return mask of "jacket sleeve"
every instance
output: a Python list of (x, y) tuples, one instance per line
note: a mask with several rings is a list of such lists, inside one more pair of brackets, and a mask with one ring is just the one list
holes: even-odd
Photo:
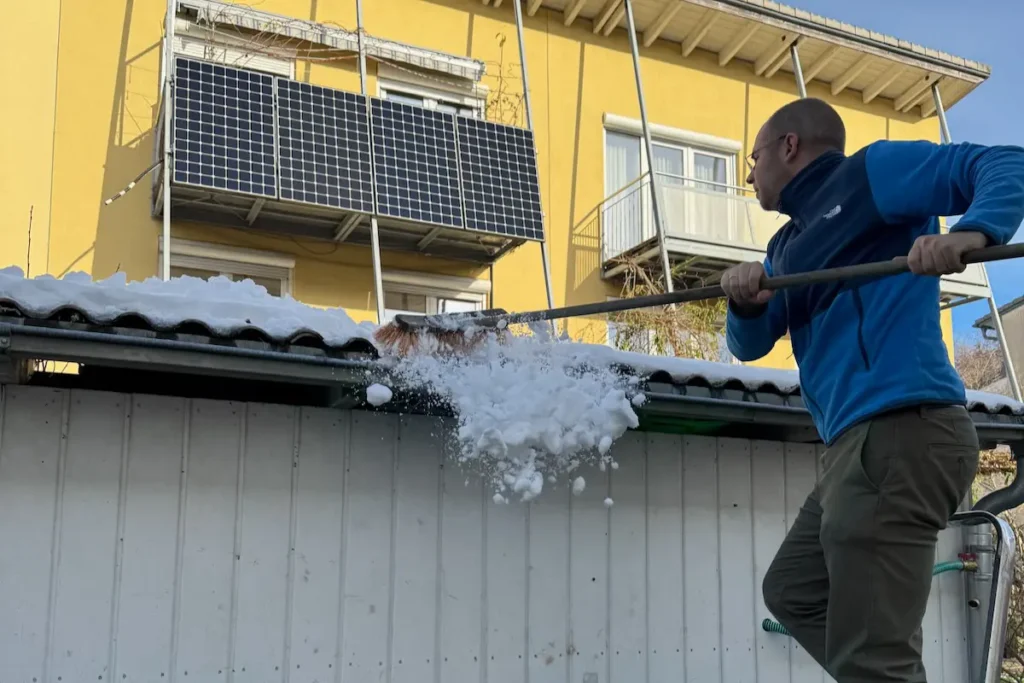
[(985, 146), (971, 143), (937, 144), (926, 141), (878, 141), (866, 149), (867, 175), (874, 201), (883, 219), (891, 223), (937, 216), (962, 216), (950, 231), (967, 230), (981, 232), (987, 236), (990, 244), (1009, 243), (1024, 219), (1024, 148), (1017, 146)]
[[(756, 315), (744, 314), (729, 301), (727, 305), (726, 328), (726, 340), (729, 350), (738, 360), (746, 362), (759, 359), (770, 352), (778, 339), (786, 333), (786, 323), (783, 299), (777, 292)], [(763, 263), (766, 276), (771, 276), (770, 259), (766, 257)]]

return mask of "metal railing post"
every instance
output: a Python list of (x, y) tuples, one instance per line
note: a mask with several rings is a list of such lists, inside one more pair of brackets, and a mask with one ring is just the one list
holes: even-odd
[[(1009, 385), (1014, 398), (1019, 401), (1024, 400), (1019, 380), (1016, 373), (998, 309), (992, 290), (990, 281), (984, 264), (978, 264), (983, 276), (988, 293), (987, 299), (993, 323), (999, 342), (1003, 358), (1003, 362)], [(937, 81), (931, 87), (934, 103), (940, 126), (940, 132), (944, 143), (951, 144), (952, 140)]]
[[(373, 212), (371, 216), (371, 247), (377, 319), (378, 324), (384, 324), (385, 310), (378, 222), (376, 212), (376, 190), (375, 165), (373, 157), (373, 145), (371, 140), (370, 148), (371, 172), (371, 188), (373, 195)], [(370, 114), (370, 99), (367, 92), (366, 58), (364, 44), (364, 32), (362, 8), (362, 0), (356, 0), (358, 55), (361, 93), (364, 97), (366, 103), (368, 118)]]
[(636, 36), (636, 30), (631, 0), (624, 0), (624, 4), (627, 21), (627, 29), (630, 43), (645, 145), (649, 168), (651, 172), (651, 188), (653, 217), (665, 279), (666, 292), (673, 292), (674, 288), (672, 280), (671, 268), (666, 243), (663, 221), (664, 214), (662, 210), (661, 201), (654, 165), (653, 145), (648, 120), (641, 76), (639, 52)]
[(790, 46), (790, 54), (798, 91), (800, 98), (807, 98), (806, 86), (803, 75), (801, 62), (800, 61), (797, 42), (793, 42)]
[[(525, 116), (527, 129), (533, 132), (532, 104), (530, 94), (530, 89), (523, 28), (522, 10), (520, 0), (513, 0), (513, 2), (522, 75)], [(545, 223), (542, 218), (543, 235), (540, 244), (541, 256), (545, 282), (547, 305), (549, 309), (554, 307), (553, 289), (550, 272), (550, 258), (548, 248), (548, 236)], [(534, 150), (536, 155), (537, 146), (536, 138), (534, 134)], [(552, 329), (556, 329), (554, 323)]]
[(171, 224), (170, 191), (170, 175), (172, 171), (172, 133), (171, 118), (172, 114), (173, 84), (174, 24), (176, 13), (176, 0), (168, 0), (166, 8), (165, 29), (165, 42), (163, 59), (164, 65), (164, 94), (163, 119), (164, 123), (163, 138), (162, 227), (161, 244), (162, 248), (161, 261), (161, 278), (166, 281), (170, 279), (170, 246)]

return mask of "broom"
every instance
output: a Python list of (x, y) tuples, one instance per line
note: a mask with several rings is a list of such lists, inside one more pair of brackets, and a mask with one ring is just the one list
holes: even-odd
[[(425, 315), (397, 314), (393, 321), (377, 329), (373, 335), (380, 345), (400, 354), (407, 354), (414, 350), (444, 353), (457, 353), (473, 347), (489, 336), (504, 336), (509, 325), (608, 313), (707, 300), (726, 296), (720, 284), (653, 295), (511, 314), (500, 308), (464, 313)], [(898, 257), (892, 260), (770, 277), (762, 276), (761, 289), (775, 290), (815, 284), (847, 281), (852, 279), (884, 277), (910, 272), (907, 257)], [(989, 247), (968, 252), (964, 255), (963, 264), (990, 262), (1024, 257), (1024, 243)]]

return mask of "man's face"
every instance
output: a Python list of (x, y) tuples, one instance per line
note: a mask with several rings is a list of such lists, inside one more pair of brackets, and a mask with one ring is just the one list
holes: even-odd
[(752, 165), (746, 181), (753, 186), (760, 205), (766, 211), (778, 210), (780, 192), (793, 176), (790, 163), (795, 155), (795, 135), (781, 135), (763, 125), (756, 137), (753, 150), (748, 160), (748, 164)]

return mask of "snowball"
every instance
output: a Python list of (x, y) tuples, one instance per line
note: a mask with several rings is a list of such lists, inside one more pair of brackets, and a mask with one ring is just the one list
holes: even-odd
[(604, 499), (604, 505), (609, 508), (613, 506), (614, 502), (612, 498), (608, 497)]
[(585, 480), (581, 475), (574, 480), (572, 488), (574, 495), (579, 495), (585, 490), (586, 484)]
[(367, 401), (374, 406), (379, 406), (387, 403), (392, 399), (393, 395), (391, 388), (376, 383), (369, 386), (366, 390)]

